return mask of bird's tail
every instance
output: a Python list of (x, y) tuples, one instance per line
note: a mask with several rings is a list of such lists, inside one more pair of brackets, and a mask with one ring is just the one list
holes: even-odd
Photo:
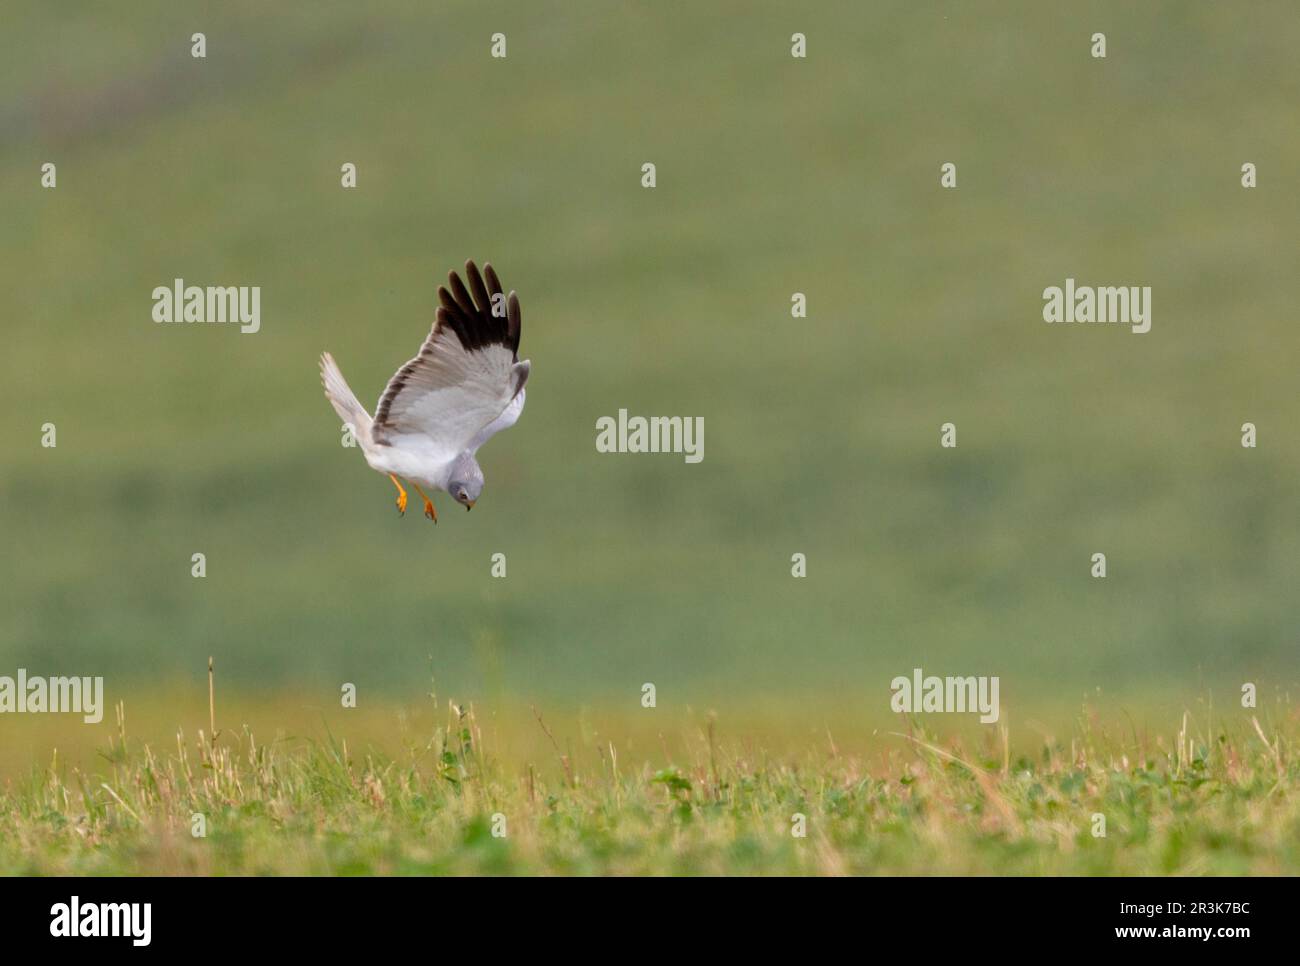
[(321, 355), (320, 365), (322, 381), (326, 397), (342, 421), (352, 427), (353, 435), (361, 444), (370, 444), (371, 438), (372, 418), (359, 401), (347, 383), (331, 354), (326, 352)]

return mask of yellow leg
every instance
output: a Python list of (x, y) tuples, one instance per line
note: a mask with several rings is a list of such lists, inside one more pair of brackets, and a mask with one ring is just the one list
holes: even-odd
[(388, 474), (398, 491), (398, 495), (396, 503), (400, 515), (404, 515), (407, 507), (407, 494), (395, 474)]
[(434, 507), (431, 501), (418, 485), (412, 482), (420, 496), (424, 499), (424, 512), (427, 517), (437, 524), (437, 515)]

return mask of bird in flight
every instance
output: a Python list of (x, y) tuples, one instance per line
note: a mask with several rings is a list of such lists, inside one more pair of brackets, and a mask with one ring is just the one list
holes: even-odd
[(523, 410), (530, 360), (518, 361), (521, 321), (519, 302), (514, 290), (506, 297), (492, 265), (485, 263), (482, 276), (473, 261), (465, 262), (467, 286), (454, 271), (449, 274), (449, 287), (439, 287), (436, 321), (417, 355), (396, 372), (381, 395), (373, 420), (351, 390), (330, 353), (322, 353), (320, 366), (325, 395), (339, 417), (351, 427), (370, 467), (389, 476), (398, 491), (396, 505), (404, 515), (408, 497), (401, 478), (410, 481), (424, 500), (424, 514), (436, 523), (438, 518), (432, 502), (421, 486), (444, 491), (469, 510), (476, 504), (485, 480), (474, 454), (496, 432), (514, 425)]

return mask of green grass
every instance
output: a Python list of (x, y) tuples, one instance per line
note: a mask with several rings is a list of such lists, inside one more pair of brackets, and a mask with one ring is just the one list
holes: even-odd
[[(336, 739), (260, 742), (252, 731), (182, 734), (166, 749), (129, 740), (124, 727), (110, 744), (96, 775), (57, 763), (0, 792), (0, 872), (23, 874), (770, 874), (1267, 875), (1300, 873), (1299, 717), (1292, 711), (1267, 730), (1250, 711), (1198, 731), (1186, 714), (1177, 728), (1158, 734), (1102, 726), (1091, 712), (1082, 714), (1073, 736), (1014, 750), (1005, 731), (989, 729), (981, 741), (942, 740), (911, 722), (904, 733), (873, 736), (874, 755), (845, 751), (829, 733), (818, 743), (778, 753), (710, 718), (688, 734), (682, 751), (631, 755), (612, 742), (566, 735), (539, 718), (533, 724), (551, 751), (534, 761), (493, 745), (472, 710), (448, 705), (446, 722), (413, 739), (393, 758)], [(805, 816), (806, 836), (793, 836), (796, 814)], [(197, 814), (206, 822), (206, 836), (193, 836)], [(1098, 814), (1105, 817), (1105, 836), (1094, 836)]]

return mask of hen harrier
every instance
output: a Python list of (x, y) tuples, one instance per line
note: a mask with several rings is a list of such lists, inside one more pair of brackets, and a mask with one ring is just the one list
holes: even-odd
[(420, 485), (446, 492), (470, 510), (480, 495), (485, 480), (474, 454), (496, 432), (514, 425), (523, 410), (530, 362), (517, 360), (522, 318), (515, 291), (506, 297), (492, 265), (484, 263), (485, 282), (473, 260), (464, 265), (469, 290), (454, 271), (449, 274), (449, 289), (440, 286), (436, 322), (417, 355), (398, 370), (383, 391), (373, 420), (355, 396), (329, 352), (321, 356), (321, 373), (326, 397), (340, 418), (351, 427), (370, 467), (388, 475), (398, 490), (397, 508), (404, 515), (408, 499), (400, 477), (412, 482), (425, 503), (424, 514), (436, 523), (436, 510)]

